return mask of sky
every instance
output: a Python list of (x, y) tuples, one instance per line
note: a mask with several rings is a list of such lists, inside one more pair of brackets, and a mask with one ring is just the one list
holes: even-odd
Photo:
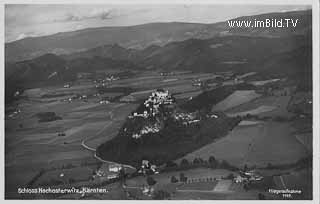
[(17, 4), (9, 4), (5, 6), (5, 41), (9, 42), (29, 37), (48, 35), (60, 32), (72, 31), (92, 27), (119, 26), (126, 26), (157, 22), (182, 22), (205, 23), (213, 23), (226, 20), (237, 17), (272, 12), (282, 12), (296, 10), (302, 10), (309, 9), (309, 6), (301, 5), (233, 5), (182, 5), (184, 4), (150, 5), (96, 5), (98, 4), (88, 5), (81, 4), (75, 5), (59, 5), (31, 4), (27, 5)]

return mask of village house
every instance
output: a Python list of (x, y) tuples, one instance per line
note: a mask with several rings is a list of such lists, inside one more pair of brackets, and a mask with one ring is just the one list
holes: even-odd
[(18, 92), (17, 90), (14, 94), (14, 97), (18, 97), (20, 94), (19, 90)]
[(158, 173), (156, 165), (151, 164), (148, 160), (142, 160), (141, 168), (139, 169), (138, 173), (141, 173), (145, 175), (148, 174), (158, 174), (159, 172)]
[(179, 112), (181, 113), (177, 113), (173, 115), (174, 119), (177, 121), (182, 122), (183, 125), (189, 125), (191, 124), (200, 122), (200, 119), (199, 119), (197, 114), (195, 113), (187, 113)]
[(111, 103), (107, 100), (100, 100), (99, 103), (102, 104), (108, 104)]
[(66, 84), (65, 83), (64, 88), (70, 88), (72, 86), (70, 84)]
[(251, 181), (259, 181), (263, 179), (263, 176), (262, 176), (258, 173), (253, 170), (249, 170), (251, 171), (241, 172), (240, 171), (240, 175), (235, 178), (233, 182), (240, 183)]
[(119, 173), (122, 168), (123, 167), (119, 164), (112, 164), (110, 165), (109, 166), (109, 170), (110, 172), (114, 172)]
[(94, 177), (99, 177), (108, 179), (108, 180), (117, 178), (119, 177), (119, 173), (122, 168), (123, 167), (119, 164), (102, 164), (100, 168), (96, 171), (96, 176)]

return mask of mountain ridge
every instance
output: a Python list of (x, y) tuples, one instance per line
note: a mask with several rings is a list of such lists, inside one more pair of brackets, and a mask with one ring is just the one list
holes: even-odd
[[(52, 35), (27, 38), (5, 44), (5, 58), (7, 62), (19, 61), (36, 57), (46, 53), (65, 54), (82, 51), (96, 47), (100, 45), (116, 43), (126, 48), (143, 49), (151, 45), (158, 45), (162, 46), (174, 41), (182, 41), (193, 38), (200, 39), (207, 39), (222, 35), (248, 35), (276, 37), (277, 36), (286, 36), (306, 33), (310, 28), (299, 28), (299, 31), (292, 32), (292, 30), (274, 30), (270, 32), (264, 32), (265, 28), (260, 31), (244, 29), (242, 30), (228, 28), (227, 21), (223, 21), (211, 24), (191, 23), (186, 22), (152, 23), (130, 26), (88, 28), (80, 30), (57, 33)], [(296, 16), (303, 19), (303, 25), (309, 25), (311, 18), (311, 10), (301, 10), (282, 13), (276, 13), (262, 14), (251, 16), (257, 18), (259, 17), (264, 18), (277, 15), (283, 16), (287, 15)], [(244, 19), (249, 17), (240, 17), (229, 20)]]

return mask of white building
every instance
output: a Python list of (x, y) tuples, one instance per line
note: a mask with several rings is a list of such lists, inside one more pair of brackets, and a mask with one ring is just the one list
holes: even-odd
[(118, 173), (122, 168), (121, 165), (117, 164), (111, 164), (113, 165), (109, 165), (109, 170), (110, 172), (114, 172)]
[(118, 174), (110, 174), (107, 176), (107, 179), (110, 179), (108, 180), (118, 178)]

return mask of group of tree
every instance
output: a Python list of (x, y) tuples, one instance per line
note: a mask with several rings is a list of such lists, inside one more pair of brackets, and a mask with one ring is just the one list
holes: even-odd
[(238, 168), (231, 165), (226, 161), (224, 160), (220, 161), (215, 158), (214, 156), (210, 156), (207, 161), (201, 158), (193, 158), (195, 159), (191, 162), (189, 162), (186, 158), (182, 159), (179, 165), (176, 163), (172, 161), (170, 161), (166, 162), (165, 167), (163, 170), (166, 171), (171, 171), (184, 170), (192, 168), (201, 167), (214, 168), (212, 169), (219, 168), (226, 169), (234, 171), (234, 170), (238, 170)]
[(215, 159), (215, 157), (214, 156), (210, 156), (208, 160), (207, 161), (202, 159), (203, 158), (194, 158), (193, 162), (191, 163), (186, 159), (182, 159), (180, 163), (181, 168), (182, 167), (186, 167), (192, 165), (196, 165), (207, 164), (212, 166), (215, 167), (219, 164), (219, 161)]
[(160, 191), (156, 191), (153, 196), (152, 198), (155, 200), (165, 200), (170, 199), (170, 193), (166, 191), (162, 190), (158, 190)]
[(196, 178), (190, 179), (190, 183), (199, 182), (212, 182), (217, 180), (217, 178), (213, 177), (215, 178), (209, 177), (207, 178)]
[(174, 176), (172, 176), (171, 179), (171, 183), (177, 183), (179, 180)]
[(180, 173), (179, 175), (179, 179), (178, 179), (174, 176), (171, 177), (171, 183), (176, 183), (180, 181), (181, 182), (186, 183), (188, 179), (189, 178), (185, 176), (184, 173)]
[(119, 177), (120, 181), (122, 184), (126, 184), (126, 179), (128, 175), (126, 174), (124, 168), (121, 168), (119, 172)]
[(293, 163), (285, 164), (281, 164), (277, 165), (269, 163), (263, 168), (268, 169), (288, 169), (293, 168), (293, 167), (302, 169), (303, 168), (312, 168), (312, 157), (310, 154), (309, 156), (299, 159), (297, 162)]
[(148, 175), (146, 182), (147, 180), (147, 184), (150, 186), (154, 186), (157, 182), (153, 177), (149, 176)]
[(188, 178), (183, 174), (185, 173), (180, 173), (179, 178), (180, 182), (187, 182)]

